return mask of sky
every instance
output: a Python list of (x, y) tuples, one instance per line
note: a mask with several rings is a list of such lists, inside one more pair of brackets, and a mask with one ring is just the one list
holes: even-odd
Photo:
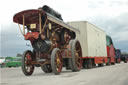
[(17, 53), (23, 53), (25, 50), (32, 49), (31, 46), (25, 46), (27, 45), (25, 44), (30, 45), (30, 42), (23, 39), (25, 38), (21, 35), (21, 34), (17, 24), (13, 22), (13, 16), (17, 13), (24, 10), (31, 9), (36, 9), (43, 6), (43, 5), (47, 5), (56, 10), (61, 14), (64, 21), (64, 22), (75, 21), (87, 21), (97, 26), (102, 29), (109, 35), (112, 37), (115, 48), (121, 49), (122, 52), (128, 52), (128, 8), (128, 0), (2, 0), (0, 4), (1, 15), (0, 20), (0, 56), (16, 56)]

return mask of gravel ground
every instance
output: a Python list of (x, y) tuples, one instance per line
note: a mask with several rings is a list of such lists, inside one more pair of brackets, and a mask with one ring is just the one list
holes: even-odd
[(40, 69), (42, 68), (36, 68), (32, 76), (25, 76), (22, 72), (20, 67), (16, 68), (0, 68), (0, 85), (128, 85), (128, 63), (123, 63), (122, 61), (122, 63), (114, 65), (101, 67), (98, 67), (90, 69), (83, 69), (79, 72), (72, 72), (71, 70), (67, 70), (63, 69), (62, 73), (59, 75), (55, 75), (52, 73), (45, 73)]

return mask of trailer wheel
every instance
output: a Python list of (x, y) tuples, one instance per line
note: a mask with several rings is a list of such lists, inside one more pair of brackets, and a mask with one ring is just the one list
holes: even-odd
[(98, 67), (103, 67), (104, 65), (104, 63), (100, 63), (99, 65), (98, 63)]
[(60, 74), (61, 70), (62, 72), (63, 63), (61, 53), (59, 49), (58, 48), (54, 48), (51, 54), (51, 62), (52, 72), (56, 75)]
[(87, 62), (87, 69), (91, 69), (92, 67), (92, 59), (88, 59)]
[(114, 62), (111, 63), (111, 65), (115, 65), (116, 60), (114, 58)]
[(46, 73), (51, 73), (52, 71), (51, 65), (50, 64), (46, 64), (46, 65), (41, 66), (41, 69)]
[(31, 64), (31, 63), (33, 56), (32, 52), (29, 50), (28, 50), (23, 53), (22, 62), (22, 70), (25, 75), (28, 76), (32, 75), (32, 74), (34, 70), (34, 65)]
[(103, 58), (102, 63), (100, 63), (99, 62), (98, 67), (103, 67), (105, 63), (105, 60)]
[(71, 50), (72, 57), (73, 58), (69, 59), (69, 63), (72, 70), (73, 71), (80, 71), (82, 67), (82, 53), (81, 46), (78, 40), (71, 40), (69, 44), (71, 47), (70, 51)]

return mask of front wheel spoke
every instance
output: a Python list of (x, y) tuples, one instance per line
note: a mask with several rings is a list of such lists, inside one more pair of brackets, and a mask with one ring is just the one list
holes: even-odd
[(28, 72), (28, 65), (26, 69)]
[(27, 62), (25, 60), (24, 64), (27, 65)]

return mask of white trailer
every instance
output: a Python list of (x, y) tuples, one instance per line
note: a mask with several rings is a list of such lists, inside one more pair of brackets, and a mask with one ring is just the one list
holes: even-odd
[(76, 40), (77, 38), (80, 42), (82, 49), (83, 58), (84, 57), (105, 57), (107, 56), (106, 43), (106, 33), (101, 29), (100, 29), (92, 24), (86, 21), (77, 21), (75, 22), (69, 22), (68, 24), (80, 30), (80, 34), (77, 34), (76, 36)]

